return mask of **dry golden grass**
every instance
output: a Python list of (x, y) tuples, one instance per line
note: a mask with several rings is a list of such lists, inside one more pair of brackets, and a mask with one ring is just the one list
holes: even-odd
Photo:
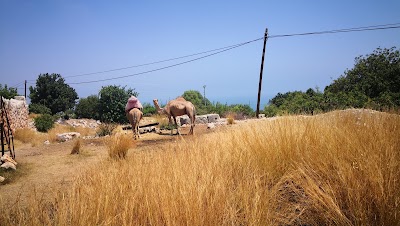
[(230, 113), (226, 115), (227, 123), (229, 125), (231, 125), (235, 123), (235, 115), (237, 114), (231, 113)]
[(104, 140), (106, 146), (108, 150), (109, 157), (112, 159), (125, 159), (128, 151), (132, 146), (133, 148), (133, 141), (131, 137), (129, 135), (125, 134), (117, 134), (112, 136), (108, 137)]
[(33, 130), (29, 128), (25, 128), (21, 129), (17, 129), (14, 134), (14, 138), (17, 140), (21, 141), (23, 143), (30, 143), (36, 136), (36, 132)]
[(19, 141), (22, 143), (27, 144), (27, 143), (31, 144), (32, 147), (35, 147), (41, 145), (47, 138), (47, 134), (37, 132), (29, 128), (25, 128), (21, 129), (17, 129), (14, 134), (14, 137), (17, 142), (15, 143), (19, 145), (18, 142)]
[(0, 222), (7, 225), (210, 225), (398, 225), (400, 214), (400, 143), (399, 135), (400, 119), (398, 115), (355, 110), (351, 111), (339, 111), (312, 117), (291, 116), (278, 118), (274, 120), (257, 120), (199, 137), (186, 137), (178, 142), (156, 147), (150, 151), (131, 152), (125, 161), (105, 161), (79, 176), (69, 191), (55, 195), (53, 201), (45, 202), (39, 198), (32, 198), (28, 209), (17, 205), (12, 208), (1, 208), (5, 211), (0, 216)]

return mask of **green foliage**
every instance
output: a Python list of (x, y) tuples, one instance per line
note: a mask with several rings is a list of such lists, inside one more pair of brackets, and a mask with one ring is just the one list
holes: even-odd
[(317, 88), (317, 90), (309, 89), (305, 92), (298, 91), (283, 93), (285, 94), (278, 93), (275, 97), (270, 100), (270, 105), (265, 107), (264, 109), (266, 116), (274, 116), (283, 112), (291, 114), (313, 114), (317, 112), (321, 112), (323, 109), (323, 104), (324, 98), (322, 93)]
[(197, 114), (201, 115), (203, 114), (207, 114), (212, 107), (212, 105), (210, 101), (206, 98), (203, 97), (199, 91), (191, 90), (187, 91), (185, 91), (182, 96), (185, 100), (190, 101), (196, 108), (196, 110)]
[(266, 117), (273, 117), (277, 115), (278, 115), (279, 109), (278, 107), (273, 104), (271, 104), (264, 107), (264, 109), (263, 113), (264, 113)]
[(398, 50), (394, 47), (389, 49), (377, 49), (371, 54), (364, 56), (357, 57), (355, 60), (355, 65), (353, 69), (347, 71), (330, 85), (325, 88), (325, 97), (327, 101), (328, 108), (331, 109), (349, 107), (373, 107), (374, 109), (381, 110), (385, 108), (400, 107), (400, 55)]
[(245, 104), (234, 104), (229, 106), (229, 111), (233, 112), (239, 115), (241, 115), (245, 118), (249, 117), (253, 117), (255, 116), (255, 112), (254, 111), (249, 105)]
[(267, 115), (279, 114), (283, 112), (291, 114), (313, 114), (319, 112), (350, 108), (370, 108), (378, 110), (391, 109), (400, 107), (400, 56), (399, 51), (394, 48), (388, 49), (382, 49), (378, 48), (372, 54), (355, 58), (355, 65), (353, 69), (347, 71), (341, 76), (324, 89), (324, 93), (319, 92), (318, 88), (315, 90), (309, 89), (305, 92), (298, 91), (283, 93), (285, 94), (278, 93), (275, 97), (270, 100), (270, 105), (263, 109)]
[(146, 116), (150, 116), (157, 113), (156, 108), (152, 105), (148, 103), (144, 103), (146, 104), (143, 104), (143, 115)]
[(98, 120), (100, 119), (99, 106), (100, 101), (97, 95), (92, 95), (85, 98), (81, 98), (76, 106), (75, 111), (76, 117), (79, 118), (85, 118)]
[(74, 109), (76, 99), (78, 99), (78, 96), (75, 90), (67, 84), (60, 74), (40, 74), (37, 79), (35, 87), (29, 87), (30, 93), (31, 103), (44, 105), (50, 109), (52, 114), (55, 114), (59, 112), (63, 112), (69, 109)]
[(39, 132), (46, 132), (52, 128), (54, 127), (54, 120), (53, 116), (52, 116), (48, 114), (44, 114), (39, 116), (34, 119), (34, 124), (36, 128)]
[(45, 105), (32, 103), (29, 106), (29, 111), (30, 113), (43, 114), (51, 114), (51, 110), (47, 107)]
[(133, 91), (133, 89), (129, 89), (125, 90), (125, 87), (122, 87), (114, 85), (109, 85), (111, 86), (106, 86), (101, 89), (99, 93), (100, 98), (99, 99), (99, 106), (100, 120), (104, 122), (121, 123), (126, 123), (129, 121), (126, 117), (125, 110), (125, 106), (130, 96), (132, 95), (137, 97), (138, 93)]
[(0, 84), (0, 96), (5, 97), (3, 98), (9, 99), (13, 98), (18, 95), (17, 90), (16, 88), (11, 88), (13, 87), (8, 88), (7, 85), (2, 86), (2, 84)]
[(101, 137), (103, 136), (112, 135), (113, 130), (114, 131), (117, 126), (115, 123), (103, 123), (98, 127), (97, 134), (97, 135)]

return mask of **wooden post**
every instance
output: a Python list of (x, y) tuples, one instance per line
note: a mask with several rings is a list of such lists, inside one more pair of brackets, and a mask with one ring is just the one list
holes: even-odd
[(0, 130), (1, 136), (0, 134), (1, 144), (1, 156), (4, 156), (4, 151), (5, 153), (4, 146), (4, 139), (3, 135), (4, 129), (3, 112), (3, 98), (4, 97), (0, 96), (0, 113), (1, 111), (0, 118), (1, 116), (0, 121)]
[(257, 119), (259, 117), (260, 101), (261, 94), (262, 80), (263, 70), (264, 62), (265, 50), (266, 46), (266, 42), (268, 38), (268, 28), (266, 28), (264, 38), (264, 43), (262, 55), (262, 60), (261, 64), (260, 75), (258, 91), (258, 97), (257, 104), (256, 115)]
[(26, 101), (27, 93), (27, 80), (25, 80), (25, 93), (24, 97), (25, 95), (25, 99)]

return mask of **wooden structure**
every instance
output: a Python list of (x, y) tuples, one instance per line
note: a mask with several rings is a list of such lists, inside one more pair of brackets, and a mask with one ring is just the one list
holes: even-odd
[(6, 153), (4, 152), (9, 152), (9, 154), (14, 160), (15, 158), (14, 141), (13, 137), (13, 133), (11, 129), (10, 123), (4, 101), (2, 95), (0, 98), (0, 126), (1, 152), (1, 156), (2, 156)]

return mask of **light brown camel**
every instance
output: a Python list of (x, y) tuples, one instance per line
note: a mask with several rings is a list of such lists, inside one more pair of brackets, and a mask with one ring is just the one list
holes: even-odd
[(133, 135), (135, 140), (138, 138), (140, 138), (139, 125), (140, 120), (142, 119), (143, 115), (142, 111), (137, 108), (134, 108), (127, 112), (126, 115), (132, 127)]
[[(186, 101), (183, 97), (179, 97), (174, 100), (169, 101), (165, 107), (163, 108), (160, 107), (157, 99), (154, 99), (153, 102), (159, 114), (166, 114), (169, 120), (169, 123), (172, 124), (171, 116), (174, 120), (175, 124), (177, 127), (177, 132), (180, 136), (180, 133), (178, 125), (176, 119), (177, 116), (188, 115), (191, 121), (191, 126), (190, 130), (188, 134), (193, 136), (195, 124), (195, 107), (190, 101)], [(173, 132), (173, 130), (172, 129), (171, 132), (171, 136)]]

